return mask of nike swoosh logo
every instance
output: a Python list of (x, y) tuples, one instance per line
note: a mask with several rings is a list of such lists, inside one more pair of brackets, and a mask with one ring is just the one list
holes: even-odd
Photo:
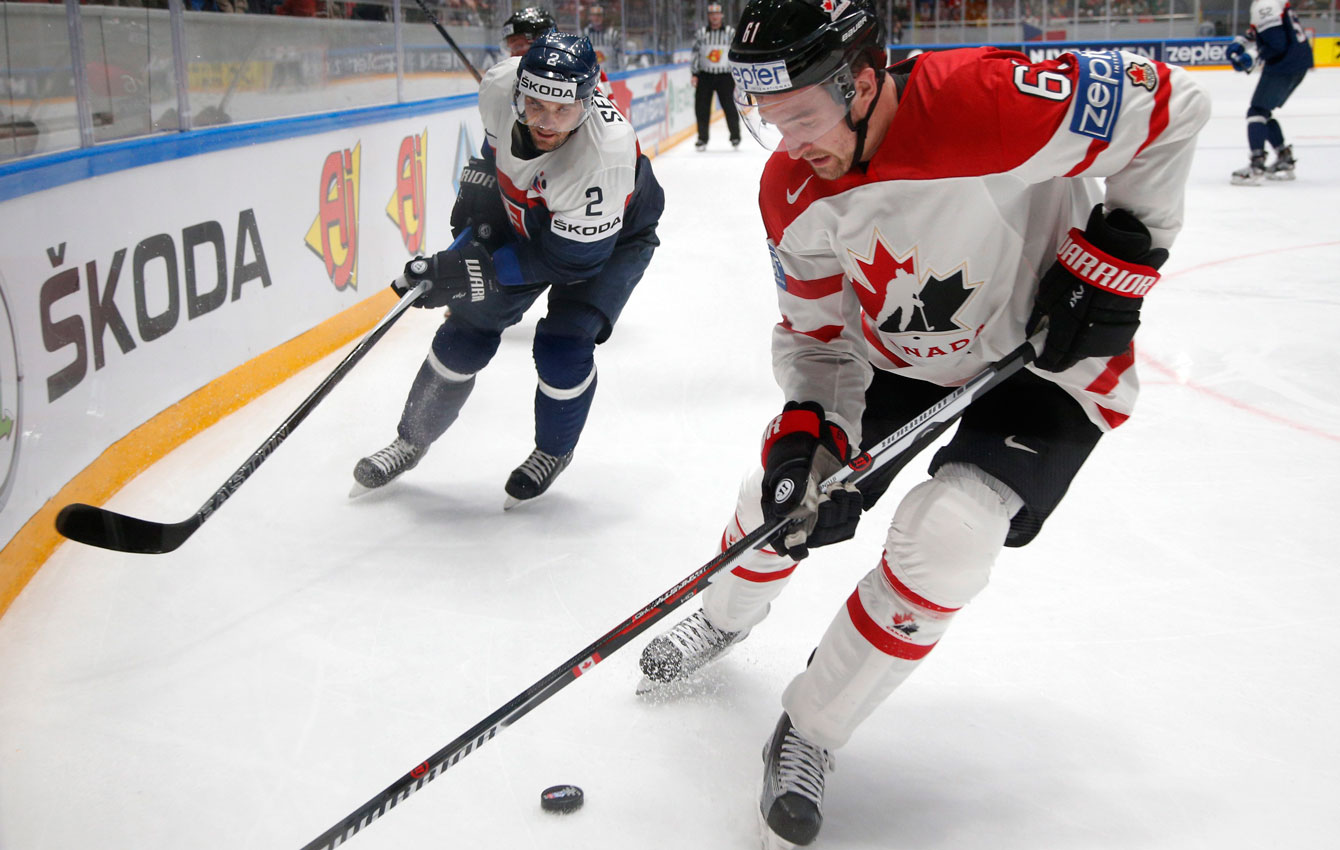
[(1015, 438), (1013, 434), (1005, 438), (1004, 442), (1007, 447), (1020, 450), (1034, 454), (1039, 454), (1036, 450), (1020, 443)]
[(814, 175), (810, 174), (795, 192), (793, 193), (788, 190), (786, 194), (787, 203), (793, 205)]

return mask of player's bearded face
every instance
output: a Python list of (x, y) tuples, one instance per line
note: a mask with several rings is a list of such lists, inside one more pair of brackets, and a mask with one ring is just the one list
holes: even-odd
[(529, 96), (522, 96), (518, 117), (528, 128), (536, 147), (543, 151), (551, 151), (561, 146), (586, 117), (587, 110), (582, 102), (559, 103), (543, 100)]
[(761, 95), (756, 98), (755, 120), (748, 122), (755, 136), (767, 147), (769, 143), (765, 138), (774, 139), (776, 150), (785, 150), (792, 159), (804, 159), (821, 179), (836, 179), (850, 168), (855, 156), (855, 134), (846, 124), (847, 109), (826, 85), (817, 85), (778, 95)]

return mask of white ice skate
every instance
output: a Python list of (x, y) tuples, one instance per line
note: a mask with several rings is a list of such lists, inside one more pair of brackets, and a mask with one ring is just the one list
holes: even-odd
[(644, 649), (639, 663), (644, 674), (636, 690), (637, 695), (653, 694), (687, 678), (694, 672), (725, 654), (729, 649), (746, 638), (750, 630), (730, 632), (717, 629), (700, 609), (654, 639)]

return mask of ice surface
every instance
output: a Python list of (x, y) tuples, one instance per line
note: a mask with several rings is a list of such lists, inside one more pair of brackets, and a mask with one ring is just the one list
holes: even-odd
[[(174, 554), (134, 557), (65, 544), (0, 620), (0, 843), (3, 850), (298, 848), (711, 557), (763, 425), (779, 404), (767, 353), (776, 306), (754, 198), (763, 156), (749, 141), (731, 153), (719, 125), (705, 154), (684, 144), (654, 162), (668, 196), (660, 249), (610, 342), (599, 349), (600, 393), (574, 463), (545, 497), (504, 514), (502, 482), (531, 449), (533, 315), (508, 334), (457, 424), (414, 471), (383, 491), (349, 501), (352, 464), (387, 442), (438, 318), (429, 311), (409, 314), (218, 514)], [(1340, 732), (1335, 721), (1340, 672), (1337, 327), (1340, 322), (1340, 68), (1311, 74), (1280, 115), (1299, 159), (1297, 182), (1241, 189), (1227, 180), (1246, 160), (1244, 115), (1253, 80), (1222, 71), (1198, 74), (1216, 100), (1191, 180), (1186, 228), (1146, 309), (1139, 354), (1145, 389), (1134, 419), (1105, 440), (1036, 544), (1001, 555), (990, 586), (962, 615), (941, 646), (838, 755), (818, 849), (1331, 848), (1340, 832)], [(887, 498), (848, 544), (821, 550), (805, 563), (767, 621), (678, 701), (651, 705), (633, 696), (642, 639), (603, 663), (352, 840), (354, 850), (421, 848), (753, 848), (761, 748), (779, 713), (778, 697), (859, 577), (875, 564), (894, 498)], [(180, 520), (193, 511), (338, 362), (338, 352), (179, 449), (117, 495), (109, 507), (149, 519)], [(586, 808), (562, 819), (540, 811), (539, 791), (558, 782), (583, 786)], [(894, 489), (920, 480), (918, 461)]]

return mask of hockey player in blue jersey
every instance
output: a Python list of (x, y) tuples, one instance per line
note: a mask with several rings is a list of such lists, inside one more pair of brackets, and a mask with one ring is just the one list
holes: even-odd
[[(1226, 52), (1235, 70), (1249, 73), (1260, 63), (1262, 70), (1247, 113), (1250, 161), (1247, 167), (1233, 172), (1231, 180), (1234, 185), (1259, 185), (1264, 177), (1273, 180), (1293, 180), (1295, 176), (1295, 160), (1291, 146), (1285, 142), (1282, 129), (1272, 113), (1283, 105), (1313, 65), (1312, 48), (1296, 16), (1287, 0), (1254, 0), (1250, 9), (1251, 22), (1245, 35), (1236, 37)], [(1276, 159), (1267, 167), (1265, 147), (1267, 140), (1276, 152)]]
[[(378, 488), (417, 464), (427, 449), (455, 421), (481, 371), (497, 351), (503, 330), (519, 321), (530, 306), (547, 291), (547, 312), (537, 325), (532, 349), (536, 370), (534, 450), (506, 481), (507, 508), (545, 492), (571, 459), (596, 392), (595, 346), (608, 339), (623, 307), (643, 275), (658, 243), (656, 231), (665, 196), (639, 146), (632, 126), (597, 86), (601, 68), (587, 38), (552, 30), (537, 37), (525, 55), (504, 60), (487, 71), (480, 85), (479, 107), (486, 134), (482, 154), (464, 168), (452, 220), (454, 246), (435, 255), (412, 259), (392, 288), (402, 295), (425, 279), (433, 284), (414, 306), (450, 309), (412, 386), (391, 445), (359, 461), (353, 475), (361, 487)], [(499, 441), (491, 434), (486, 444), (490, 454)]]

